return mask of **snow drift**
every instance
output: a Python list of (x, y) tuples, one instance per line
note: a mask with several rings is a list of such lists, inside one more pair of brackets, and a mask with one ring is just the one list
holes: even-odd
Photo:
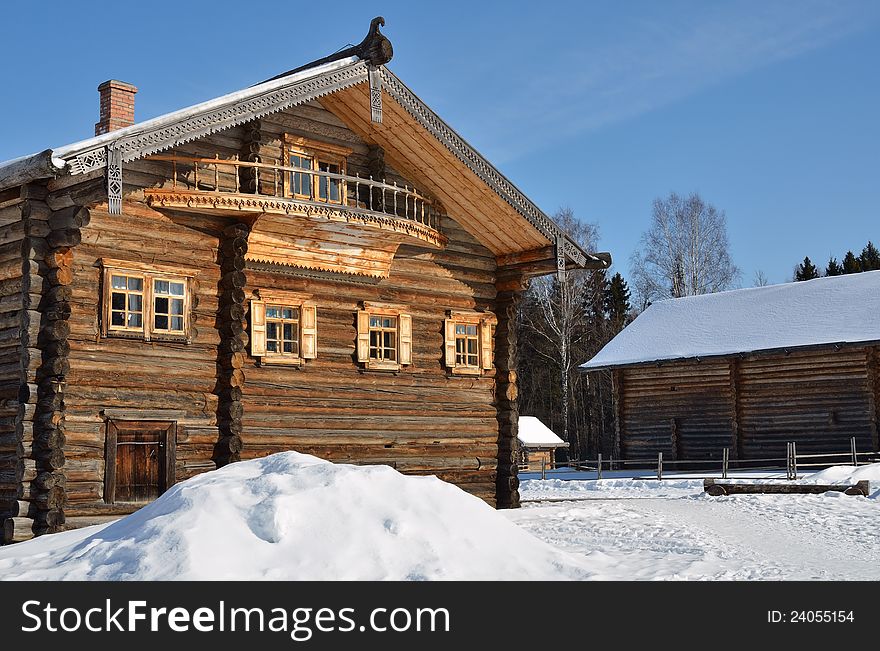
[(407, 477), (388, 467), (333, 464), (308, 455), (287, 452), (256, 460), (237, 463), (178, 484), (152, 504), (127, 517), (107, 525), (47, 536), (0, 550), (0, 576), (4, 579), (45, 580), (255, 580), (436, 580), (573, 579), (590, 577), (582, 560), (559, 551), (529, 534), (479, 499), (435, 477)]

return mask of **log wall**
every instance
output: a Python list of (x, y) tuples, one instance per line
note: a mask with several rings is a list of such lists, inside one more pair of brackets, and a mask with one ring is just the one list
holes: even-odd
[(723, 447), (731, 447), (731, 458), (760, 458), (785, 457), (786, 442), (797, 441), (799, 453), (848, 453), (851, 437), (856, 437), (859, 451), (878, 451), (878, 361), (877, 347), (847, 347), (839, 349), (813, 350), (693, 362), (674, 362), (656, 366), (645, 366), (616, 369), (617, 389), (616, 407), (618, 411), (622, 456), (631, 459), (654, 459), (659, 451), (671, 459), (720, 459)]
[[(498, 445), (493, 372), (481, 377), (451, 377), (443, 364), (443, 322), (448, 309), (491, 309), (495, 306), (494, 257), (449, 218), (441, 226), (451, 242), (444, 252), (401, 246), (394, 260), (389, 278), (377, 284), (344, 283), (248, 269), (248, 289), (271, 288), (307, 293), (318, 306), (318, 356), (301, 367), (259, 366), (251, 357), (245, 371), (242, 459), (293, 449), (336, 461), (388, 464), (405, 473), (431, 473), (455, 483), (494, 504)], [(356, 313), (362, 300), (398, 305), (413, 316), (413, 364), (396, 373), (366, 371), (355, 361)]]
[[(233, 460), (253, 458), (285, 450), (297, 450), (337, 461), (390, 464), (405, 473), (432, 473), (455, 483), (494, 504), (499, 480), (499, 423), (516, 417), (515, 373), (506, 374), (499, 412), (494, 370), (481, 377), (451, 377), (443, 365), (443, 320), (448, 309), (496, 309), (495, 257), (450, 217), (440, 226), (450, 243), (442, 252), (415, 246), (400, 246), (386, 281), (360, 283), (285, 273), (283, 267), (243, 266), (249, 229), (228, 217), (150, 209), (141, 203), (141, 188), (169, 185), (170, 165), (152, 160), (126, 164), (123, 215), (109, 215), (105, 203), (93, 207), (80, 244), (74, 249), (70, 304), (69, 371), (65, 396), (66, 458), (68, 517), (120, 512), (118, 506), (102, 506), (106, 418), (169, 420), (178, 422), (176, 477), (179, 481)], [(196, 269), (193, 343), (150, 342), (102, 336), (99, 325), (100, 271), (97, 263), (102, 257)], [(348, 159), (348, 173), (377, 174), (413, 185), (391, 169), (382, 169), (381, 157), (321, 106), (314, 103), (176, 148), (180, 155), (248, 157), (256, 146), (262, 161), (280, 157), (282, 136), (285, 132), (347, 146), (354, 151)], [(245, 296), (258, 287), (309, 293), (318, 309), (318, 357), (300, 367), (260, 365), (247, 352)], [(413, 364), (396, 373), (365, 371), (354, 359), (356, 333), (355, 312), (363, 300), (397, 304), (413, 316)], [(505, 504), (518, 504), (514, 446), (505, 444), (502, 456)], [(53, 205), (64, 207), (98, 189), (59, 188)], [(513, 305), (516, 293), (510, 290), (506, 305)], [(243, 270), (245, 287), (236, 279)], [(505, 440), (516, 437), (511, 427)]]
[(7, 538), (11, 539), (14, 533), (12, 518), (19, 515), (18, 503), (22, 495), (22, 478), (24, 474), (24, 449), (19, 421), (19, 391), (22, 381), (20, 358), (20, 349), (22, 318), (22, 294), (23, 274), (22, 251), (26, 236), (20, 202), (0, 208), (0, 521), (3, 525), (0, 540)]
[[(219, 338), (217, 323), (220, 271), (218, 253), (220, 234), (229, 222), (206, 215), (161, 214), (136, 203), (125, 202), (122, 215), (110, 215), (104, 205), (90, 210), (91, 221), (82, 231), (82, 243), (74, 249), (70, 328), (70, 366), (65, 397), (68, 515), (76, 515), (84, 511), (82, 507), (102, 501), (104, 474), (104, 450), (107, 416), (114, 413), (125, 420), (170, 420), (178, 422), (177, 461), (175, 472), (178, 481), (216, 466), (210, 457), (218, 437), (216, 387)], [(102, 336), (98, 318), (101, 295), (100, 267), (97, 262), (102, 258), (178, 266), (199, 272), (193, 283), (192, 342), (188, 344)]]

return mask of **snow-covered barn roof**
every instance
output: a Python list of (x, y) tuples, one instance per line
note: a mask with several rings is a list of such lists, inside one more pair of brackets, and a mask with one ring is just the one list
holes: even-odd
[(568, 444), (559, 437), (536, 417), (528, 416), (519, 416), (519, 429), (518, 438), (521, 445), (527, 448), (547, 448), (566, 447)]
[(852, 344), (880, 341), (880, 270), (784, 284), (667, 300), (653, 304), (585, 364), (580, 367), (587, 370), (680, 359), (690, 359), (817, 346)]

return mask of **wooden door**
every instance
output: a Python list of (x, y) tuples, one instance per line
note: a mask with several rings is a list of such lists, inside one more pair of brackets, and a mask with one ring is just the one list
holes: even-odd
[(110, 420), (107, 426), (107, 442), (105, 480), (105, 499), (106, 503), (123, 502), (148, 502), (154, 500), (174, 483), (176, 424), (168, 421), (132, 421)]

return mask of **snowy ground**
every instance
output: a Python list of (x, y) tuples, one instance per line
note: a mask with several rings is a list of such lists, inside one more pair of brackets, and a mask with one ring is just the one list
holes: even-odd
[(880, 580), (880, 465), (833, 468), (801, 480), (824, 484), (869, 479), (872, 491), (868, 498), (832, 493), (821, 495), (741, 495), (713, 498), (703, 493), (701, 480), (686, 477), (665, 479), (527, 480), (521, 485), (524, 500), (535, 500), (518, 510), (498, 511), (454, 486), (431, 477), (406, 477), (387, 467), (332, 464), (295, 452), (235, 464), (184, 482), (138, 512), (113, 523), (45, 537), (0, 549), (0, 579), (124, 580), (201, 579), (438, 580), (451, 579), (638, 580), (675, 579), (783, 579)]
[(879, 580), (880, 574), (880, 464), (856, 468), (840, 466), (798, 481), (817, 483), (847, 483), (860, 479), (872, 480), (870, 499), (836, 493), (820, 495), (739, 495), (714, 498), (703, 494), (701, 479), (640, 480), (610, 479), (600, 481), (528, 480), (522, 484), (523, 499), (570, 500), (526, 504), (521, 510), (504, 512), (507, 518), (554, 546), (585, 558), (593, 579), (785, 580)]

